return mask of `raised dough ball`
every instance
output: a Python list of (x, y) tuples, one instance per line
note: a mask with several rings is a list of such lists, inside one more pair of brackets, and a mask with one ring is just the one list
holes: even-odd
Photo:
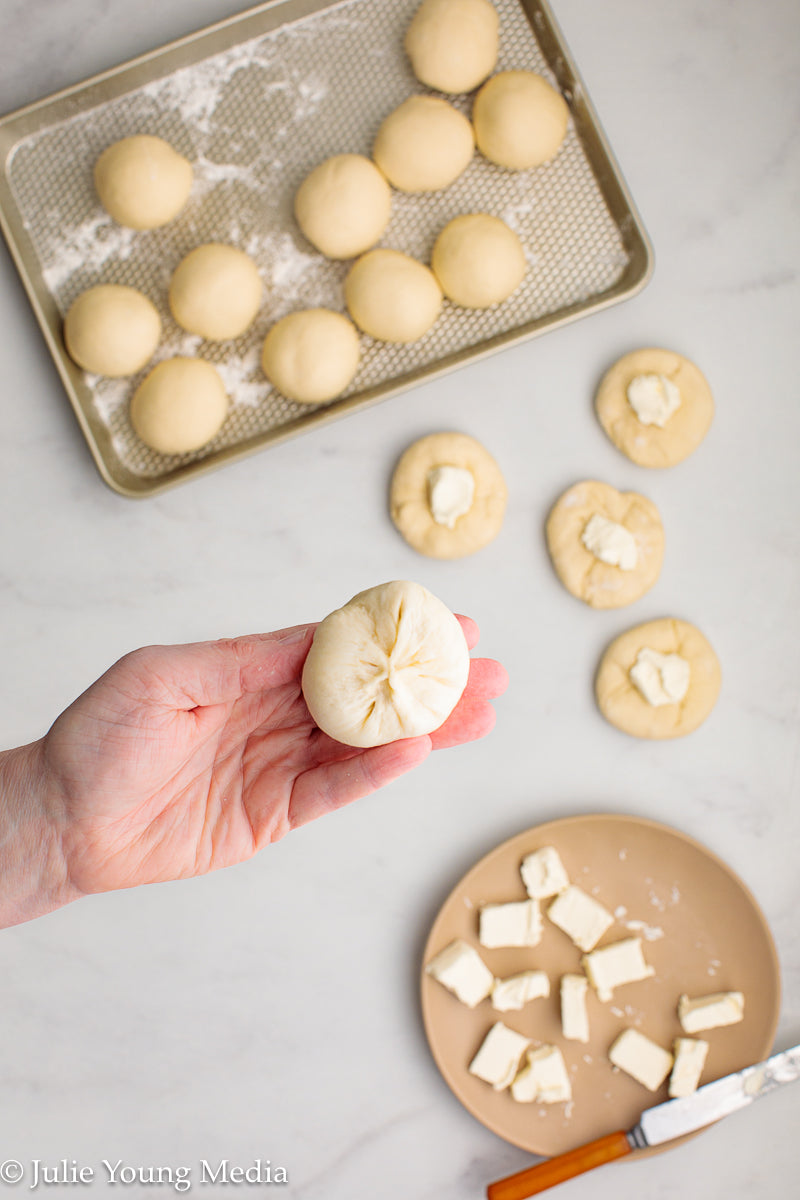
[(213, 365), (203, 360), (176, 356), (159, 364), (149, 373), (136, 390), (131, 402), (130, 418), (134, 429), (144, 443), (163, 454), (178, 454), (197, 450), (213, 438), (221, 427), (227, 414), (228, 402), (222, 379)]
[(526, 271), (526, 261), (523, 247), (517, 235), (499, 218), (484, 213), (461, 215), (447, 224), (437, 237), (432, 254), (432, 268), (447, 297), (457, 304), (471, 308), (484, 308), (505, 300), (521, 283)]
[(312, 718), (323, 731), (336, 740), (352, 746), (368, 747), (429, 733), (440, 727), (455, 707), (466, 686), (469, 670), (469, 653), (461, 625), (443, 602), (417, 583), (395, 580), (363, 591), (319, 624), (303, 669), (302, 690)]
[(262, 350), (262, 367), (270, 382), (287, 398), (306, 404), (317, 404), (333, 399), (346, 389), (358, 368), (360, 353), (359, 337), (353, 325), (343, 314), (320, 308), (289, 314), (277, 322), (268, 333)]
[(563, 97), (541, 76), (533, 72), (516, 70), (501, 72), (486, 83), (476, 97), (473, 109), (473, 121), (478, 149), (492, 162), (511, 169), (523, 169), (537, 166), (553, 158), (566, 136), (569, 112)]
[(411, 96), (383, 121), (373, 146), (373, 156), (378, 166), (393, 186), (405, 192), (431, 191), (447, 187), (466, 169), (474, 153), (474, 137), (471, 125), (467, 118), (442, 98), (430, 96)]
[(191, 190), (193, 175), (191, 164), (167, 142), (156, 136), (139, 135), (125, 138), (111, 145), (99, 156), (94, 169), (95, 186), (101, 202), (112, 218), (124, 226), (144, 231), (161, 226), (175, 218), (187, 201)]
[(497, 61), (499, 38), (499, 20), (497, 12), (487, 0), (425, 0), (412, 18), (405, 37), (405, 47), (415, 75), (421, 82), (434, 89), (448, 93), (467, 92), (478, 86), (493, 70)]
[(347, 307), (356, 325), (372, 337), (389, 342), (408, 343), (420, 338), (434, 323), (441, 309), (442, 292), (432, 271), (411, 257), (393, 250), (377, 249), (362, 256), (351, 268), (345, 280), (344, 288)]
[(295, 216), (304, 235), (323, 254), (334, 259), (344, 259), (358, 256), (376, 243), (389, 223), (391, 212), (391, 190), (383, 175), (368, 158), (355, 154), (341, 154), (325, 160), (306, 177), (296, 193), (294, 204)]
[(71, 305), (64, 322), (64, 340), (71, 358), (86, 371), (110, 377), (118, 377), (134, 374), (144, 367), (153, 355), (161, 336), (161, 320), (155, 307), (146, 296), (134, 288), (117, 285), (100, 285), (83, 292)]
[(236, 338), (247, 330), (255, 318), (262, 300), (262, 282), (254, 262), (242, 251), (229, 245), (210, 243), (196, 248), (183, 259), (173, 274), (169, 290), (169, 303), (174, 319), (184, 329), (213, 342)]

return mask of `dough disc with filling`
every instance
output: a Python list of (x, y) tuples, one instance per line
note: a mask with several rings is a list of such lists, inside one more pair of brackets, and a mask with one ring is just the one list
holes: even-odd
[[(600, 662), (595, 681), (596, 698), (601, 713), (614, 726), (624, 732), (640, 738), (665, 739), (682, 736), (695, 730), (711, 712), (719, 694), (721, 677), (719, 661), (709, 642), (697, 628), (686, 621), (670, 618), (663, 618), (636, 626), (617, 637), (607, 648)], [(653, 706), (641, 694), (631, 679), (629, 672), (643, 648), (655, 650), (664, 655), (677, 654), (689, 662), (690, 676), (688, 691), (682, 701)]]
[[(405, 540), (417, 551), (427, 556), (442, 559), (455, 559), (474, 553), (494, 539), (502, 527), (507, 501), (507, 487), (499, 466), (481, 443), (466, 434), (455, 432), (441, 432), (421, 438), (406, 449), (396, 466), (390, 486), (390, 510), (392, 521)], [(428, 474), (439, 466), (451, 466), (468, 470), (474, 478), (475, 489), (470, 510), (457, 519), (452, 529), (434, 520), (429, 500)]]
[[(600, 383), (595, 400), (597, 417), (613, 444), (638, 465), (654, 468), (670, 467), (682, 461), (697, 448), (708, 432), (714, 416), (714, 402), (710, 387), (702, 373), (691, 361), (677, 353), (660, 348), (644, 348), (626, 354), (607, 371)], [(681, 403), (662, 427), (642, 423), (627, 397), (627, 386), (639, 375), (662, 375), (672, 382), (680, 391)]]
[[(594, 608), (603, 609), (621, 607), (637, 600), (653, 586), (660, 572), (664, 553), (664, 531), (658, 510), (651, 500), (634, 492), (622, 493), (610, 485), (596, 481), (583, 481), (568, 489), (558, 500), (549, 514), (546, 525), (547, 547), (558, 577), (571, 594)], [(599, 560), (584, 546), (581, 537), (586, 525), (595, 513), (626, 528), (634, 536), (639, 560), (631, 571)]]
[(465, 689), (469, 672), (469, 653), (461, 625), (445, 604), (416, 582), (394, 581), (373, 587), (356, 595), (346, 605), (328, 615), (319, 625), (303, 669), (302, 690), (312, 718), (323, 731), (339, 742), (356, 747), (369, 747), (433, 732), (446, 721)]

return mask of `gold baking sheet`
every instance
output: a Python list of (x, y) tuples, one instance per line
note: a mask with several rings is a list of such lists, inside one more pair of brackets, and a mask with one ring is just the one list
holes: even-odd
[[(499, 69), (528, 68), (545, 74), (563, 92), (573, 114), (566, 141), (554, 161), (531, 171), (509, 172), (477, 156), (463, 176), (443, 192), (414, 195), (393, 192), (392, 220), (381, 243), (427, 261), (436, 235), (449, 218), (467, 211), (490, 211), (517, 230), (530, 264), (524, 283), (509, 300), (487, 311), (468, 311), (447, 303), (429, 334), (407, 347), (362, 338), (362, 363), (345, 396), (315, 410), (290, 402), (269, 386), (260, 369), (260, 346), (271, 323), (288, 312), (317, 304), (343, 310), (342, 282), (348, 265), (327, 260), (304, 241), (292, 217), (292, 195), (310, 168), (332, 153), (368, 153), (381, 120), (410, 94), (426, 90), (413, 78), (402, 48), (403, 33), (420, 0), (354, 0), (333, 4), (310, 0), (280, 0), (254, 8), (0, 119), (0, 223), (90, 450), (106, 483), (125, 496), (144, 496), (387, 397), (426, 379), (621, 300), (645, 286), (652, 267), (648, 240), (559, 31), (544, 0), (495, 0), (502, 24)], [(164, 338), (153, 362), (177, 354), (198, 354), (218, 365), (229, 392), (232, 410), (220, 434), (200, 452), (181, 456), (161, 456), (142, 445), (128, 425), (128, 402), (142, 375), (121, 381), (87, 376), (67, 358), (61, 335), (62, 316), (79, 292), (101, 281), (137, 286), (157, 304), (164, 320)], [(190, 248), (209, 240), (233, 242), (253, 256), (266, 283), (266, 302), (252, 330), (233, 343), (211, 345), (178, 329), (165, 303), (170, 273)], [(189, 204), (176, 220), (160, 230), (138, 232), (120, 227), (99, 207), (92, 185), (92, 167), (103, 148), (121, 137), (144, 132), (163, 136), (195, 164), (195, 182)], [(470, 96), (454, 100), (469, 115)]]

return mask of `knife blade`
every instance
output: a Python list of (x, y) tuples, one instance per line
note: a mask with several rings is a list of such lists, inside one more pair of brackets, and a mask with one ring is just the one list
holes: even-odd
[(487, 1200), (524, 1200), (591, 1169), (629, 1154), (635, 1149), (659, 1145), (704, 1127), (742, 1108), (779, 1087), (800, 1078), (800, 1045), (796, 1045), (761, 1062), (702, 1086), (689, 1096), (667, 1101), (644, 1111), (638, 1123), (630, 1131), (618, 1131), (493, 1183), (487, 1187)]

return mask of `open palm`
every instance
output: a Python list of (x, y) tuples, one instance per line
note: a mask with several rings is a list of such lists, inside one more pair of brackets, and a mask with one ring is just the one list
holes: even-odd
[[(506, 671), (494, 660), (472, 659), (468, 686), (446, 724), (432, 734), (363, 750), (342, 745), (321, 732), (311, 718), (301, 693), (301, 672), (316, 626), (306, 625), (276, 633), (215, 642), (137, 650), (118, 662), (59, 717), (43, 741), (51, 818), (58, 826), (71, 884), (85, 893), (191, 876), (245, 860), (292, 829), (366, 795), (413, 768), (435, 748), (455, 745), (485, 735), (495, 723), (490, 700), (506, 688)], [(478, 627), (469, 618), (459, 618), (470, 649), (477, 643)]]

